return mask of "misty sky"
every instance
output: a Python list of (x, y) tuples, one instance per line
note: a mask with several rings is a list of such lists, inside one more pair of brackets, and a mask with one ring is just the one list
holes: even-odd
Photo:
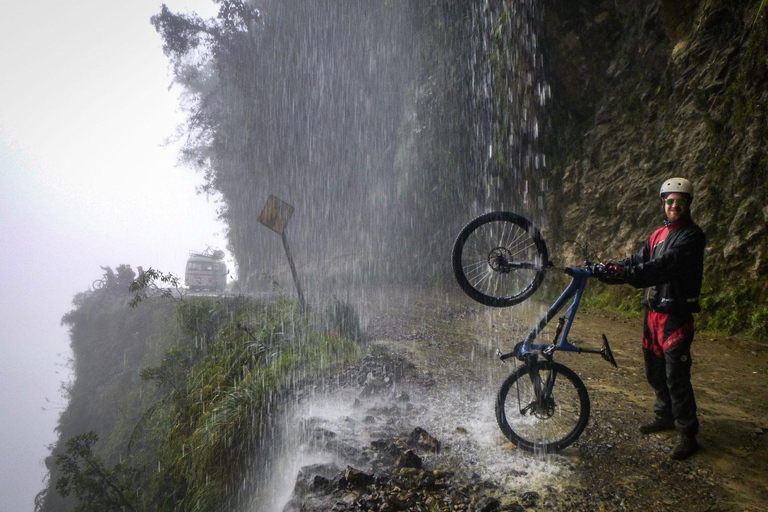
[[(190, 170), (175, 166), (179, 143), (162, 146), (182, 120), (168, 67), (159, 38), (148, 19), (160, 10), (161, 0), (55, 2), (47, 0), (32, 2), (4, 2), (0, 10), (0, 269), (0, 458), (0, 511), (32, 511), (34, 495), (44, 487), (45, 468), (42, 462), (56, 436), (54, 429), (63, 405), (59, 388), (68, 377), (69, 338), (59, 319), (70, 309), (73, 294), (86, 290), (102, 273), (100, 266), (126, 264), (156, 268), (182, 276), (187, 250), (226, 245), (222, 227), (216, 220), (216, 201), (195, 193), (202, 179)], [(173, 11), (194, 11), (207, 18), (215, 14), (216, 6), (209, 0), (165, 0)]]

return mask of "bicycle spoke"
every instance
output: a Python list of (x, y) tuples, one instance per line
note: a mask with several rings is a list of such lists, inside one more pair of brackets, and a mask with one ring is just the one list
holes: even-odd
[(453, 258), (454, 273), (460, 285), (473, 299), (490, 306), (506, 306), (515, 304), (525, 299), (538, 288), (544, 275), (542, 260), (546, 260), (546, 247), (538, 232), (526, 219), (508, 212), (494, 212), (479, 217), (468, 224), (459, 235), (454, 245)]
[(530, 368), (526, 366), (520, 368), (507, 379), (500, 390), (497, 399), (497, 419), (504, 434), (521, 448), (530, 451), (558, 451), (577, 439), (585, 427), (589, 414), (589, 399), (583, 383), (571, 370), (557, 363), (539, 363), (540, 386), (545, 387), (551, 373), (555, 371), (555, 381), (551, 395), (538, 397), (529, 374)]

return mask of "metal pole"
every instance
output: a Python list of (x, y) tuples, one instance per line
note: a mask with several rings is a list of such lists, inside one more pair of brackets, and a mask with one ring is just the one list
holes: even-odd
[(306, 311), (306, 304), (297, 273), (291, 253), (289, 247), (285, 231), (281, 231), (281, 236), (282, 240), (289, 264), (290, 268), (297, 291), (299, 299), (302, 309)]

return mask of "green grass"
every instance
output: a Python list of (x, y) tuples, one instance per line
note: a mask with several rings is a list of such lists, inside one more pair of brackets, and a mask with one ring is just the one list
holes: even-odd
[[(358, 318), (352, 306), (339, 300), (318, 309), (319, 314), (306, 314), (298, 304), (287, 300), (265, 303), (242, 297), (188, 299), (178, 303), (168, 299), (152, 299), (132, 308), (125, 301), (109, 303), (94, 295), (79, 298), (75, 310), (65, 317), (76, 341), (76, 382), (70, 407), (62, 416), (60, 447), (74, 434), (91, 431), (100, 438), (92, 453), (108, 472), (119, 463), (137, 474), (136, 488), (126, 489), (138, 511), (233, 509), (239, 493), (229, 491), (240, 486), (248, 468), (273, 433), (263, 427), (287, 403), (292, 403), (294, 390), (322, 382), (325, 377), (358, 360), (363, 349)], [(52, 491), (46, 499), (48, 510), (61, 509)], [(148, 351), (158, 352), (149, 365), (141, 365), (147, 359), (137, 356)], [(97, 485), (92, 503), (80, 502), (84, 510), (92, 510), (99, 491)], [(52, 489), (63, 474), (52, 471)], [(99, 389), (120, 390), (107, 396)], [(122, 406), (129, 414), (116, 414)], [(110, 491), (105, 486), (102, 498)]]

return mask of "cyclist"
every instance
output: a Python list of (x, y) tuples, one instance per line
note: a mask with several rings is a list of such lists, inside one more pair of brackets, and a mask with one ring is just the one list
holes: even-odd
[(669, 457), (679, 460), (689, 458), (698, 448), (697, 437), (699, 426), (696, 403), (691, 382), (691, 355), (690, 350), (694, 335), (693, 313), (701, 311), (698, 301), (702, 282), (704, 249), (706, 241), (704, 232), (692, 220), (690, 209), (693, 198), (693, 187), (689, 179), (674, 177), (663, 182), (659, 193), (667, 219), (664, 226), (656, 230), (642, 249), (627, 259), (605, 263), (605, 273), (597, 277), (610, 284), (627, 283), (637, 288), (644, 288), (643, 303), (646, 309), (642, 340), (646, 376), (656, 395), (654, 407), (655, 419), (640, 426), (641, 433), (646, 434), (677, 428), (681, 434), (680, 440), (671, 452)]

